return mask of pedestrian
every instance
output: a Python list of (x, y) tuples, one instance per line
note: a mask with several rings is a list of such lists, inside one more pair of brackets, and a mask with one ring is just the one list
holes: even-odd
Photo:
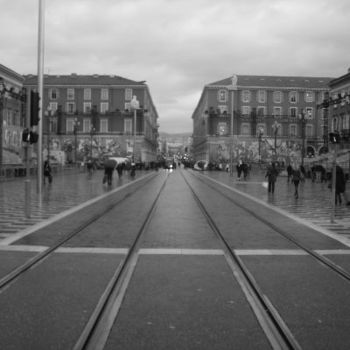
[(123, 173), (123, 169), (125, 164), (121, 162), (120, 161), (117, 165), (117, 167), (116, 167), (119, 179), (121, 178)]
[(112, 184), (113, 172), (116, 166), (117, 162), (113, 159), (106, 159), (104, 163), (104, 172), (103, 183), (105, 183), (107, 182), (109, 186)]
[(88, 174), (91, 175), (92, 175), (93, 169), (93, 163), (91, 158), (89, 158), (87, 162), (87, 166)]
[(131, 164), (130, 176), (133, 178), (135, 177), (136, 169), (136, 165), (133, 161)]
[(300, 169), (300, 167), (296, 166), (293, 168), (292, 169), (292, 183), (294, 184), (295, 190), (294, 195), (297, 200), (299, 195), (298, 190), (299, 184), (302, 179), (302, 173)]
[(292, 164), (288, 164), (286, 171), (287, 169), (287, 183), (289, 183), (292, 177), (293, 169), (291, 165)]
[(236, 166), (237, 173), (237, 177), (239, 181), (240, 180), (242, 171), (243, 170), (242, 166), (243, 164), (242, 160), (239, 160), (239, 161)]
[(248, 164), (244, 163), (241, 164), (244, 178), (244, 180), (246, 180), (249, 172), (249, 169)]
[(265, 178), (267, 177), (268, 179), (268, 192), (273, 194), (275, 189), (275, 183), (277, 179), (278, 173), (278, 171), (276, 167), (274, 162), (271, 162), (271, 164), (268, 168), (266, 173)]
[(342, 204), (342, 197), (343, 195), (345, 202), (346, 200), (346, 205), (350, 205), (350, 203), (347, 198), (346, 191), (346, 180), (344, 172), (342, 168), (338, 165), (336, 165), (336, 175), (335, 194), (335, 204)]
[(44, 166), (44, 185), (45, 183), (45, 179), (48, 178), (48, 181), (50, 185), (52, 182), (52, 175), (51, 170), (52, 172), (51, 166), (48, 158), (46, 161), (45, 159)]

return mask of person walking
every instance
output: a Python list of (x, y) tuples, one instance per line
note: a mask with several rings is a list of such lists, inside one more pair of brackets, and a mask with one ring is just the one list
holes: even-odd
[(52, 182), (52, 175), (51, 170), (52, 172), (51, 166), (48, 158), (46, 161), (45, 159), (44, 166), (44, 177), (43, 181), (45, 185), (45, 179), (48, 178), (48, 181), (50, 185)]
[(103, 183), (107, 182), (109, 186), (112, 184), (113, 174), (113, 172), (117, 164), (117, 162), (113, 159), (106, 159), (104, 163), (104, 174)]
[(287, 169), (287, 183), (289, 183), (292, 177), (293, 169), (291, 165), (292, 164), (288, 164), (286, 171)]
[(278, 171), (276, 167), (274, 162), (272, 162), (270, 166), (268, 168), (266, 173), (265, 178), (267, 177), (268, 181), (268, 192), (273, 194), (275, 189), (275, 183), (277, 179), (278, 173)]
[(123, 169), (125, 164), (121, 162), (120, 161), (117, 165), (116, 169), (118, 174), (119, 179), (121, 178), (123, 173)]
[(243, 164), (242, 160), (239, 160), (239, 161), (236, 166), (237, 173), (237, 177), (239, 181), (241, 179), (241, 175), (243, 168)]
[(298, 190), (300, 181), (302, 180), (302, 173), (300, 169), (300, 167), (296, 166), (293, 168), (292, 169), (292, 184), (293, 182), (295, 189), (294, 196), (297, 200), (299, 196)]
[(350, 205), (350, 203), (348, 200), (346, 193), (346, 180), (344, 172), (342, 168), (338, 165), (336, 165), (336, 174), (335, 193), (335, 204), (342, 204), (342, 196), (343, 196), (346, 203), (346, 205)]

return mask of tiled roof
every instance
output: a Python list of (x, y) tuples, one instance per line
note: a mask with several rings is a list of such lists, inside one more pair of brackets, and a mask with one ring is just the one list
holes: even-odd
[[(335, 78), (325, 77), (311, 77), (289, 76), (266, 76), (262, 75), (257, 76), (253, 75), (237, 75), (237, 86), (240, 87), (269, 87), (273, 88), (278, 87), (284, 88), (282, 87), (294, 88), (300, 87), (307, 88), (327, 88), (330, 81)], [(231, 85), (231, 77), (212, 83), (208, 84), (208, 86), (222, 86)]]
[[(96, 85), (100, 86), (117, 85), (145, 85), (145, 81), (138, 82), (129, 79), (114, 75), (97, 75), (99, 74), (91, 75), (81, 75), (73, 73), (69, 75), (44, 75), (44, 84), (56, 86), (63, 85), (71, 86), (75, 85), (92, 86)], [(37, 75), (24, 75), (25, 80), (24, 85), (33, 85), (37, 84)]]

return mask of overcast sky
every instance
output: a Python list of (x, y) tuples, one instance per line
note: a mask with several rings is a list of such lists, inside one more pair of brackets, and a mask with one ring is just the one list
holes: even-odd
[[(171, 132), (192, 132), (192, 113), (197, 104), (204, 85), (237, 74), (337, 77), (345, 74), (350, 66), (350, 0), (100, 0), (42, 0), (45, 4), (45, 47), (44, 72), (51, 74), (114, 74), (137, 81), (146, 80), (159, 116), (160, 131)], [(38, 8), (39, 0), (0, 0), (0, 63), (21, 74), (37, 74)]]

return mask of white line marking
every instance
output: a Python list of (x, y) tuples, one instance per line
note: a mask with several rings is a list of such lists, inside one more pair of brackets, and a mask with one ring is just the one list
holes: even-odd
[(223, 255), (224, 253), (222, 250), (218, 249), (175, 249), (159, 248), (157, 249), (152, 248), (148, 249), (141, 249), (139, 250), (139, 254), (146, 255)]
[[(224, 251), (220, 249), (190, 249), (152, 248), (148, 249), (144, 248), (139, 250), (138, 255), (190, 255), (194, 256), (198, 255), (215, 256), (224, 255)], [(308, 253), (299, 249), (237, 249), (233, 251), (240, 256), (295, 256), (308, 255)], [(70, 253), (74, 254), (78, 253), (91, 254), (118, 254), (125, 255), (129, 252), (128, 248), (79, 247), (61, 247), (54, 252), (59, 253)], [(42, 252), (50, 247), (44, 246), (16, 245), (12, 245), (10, 246), (0, 246), (0, 251), (19, 252)], [(338, 249), (334, 250), (313, 250), (320, 255), (350, 255), (350, 249)]]
[(249, 250), (235, 250), (235, 253), (240, 256), (245, 255), (291, 255), (295, 256), (300, 255), (307, 255), (309, 254), (305, 251), (298, 249), (289, 249), (285, 250), (281, 249), (257, 249), (251, 250), (247, 249)]
[(60, 247), (62, 248), (58, 248), (55, 252), (60, 253), (76, 253), (107, 254), (121, 254), (125, 255), (128, 253), (129, 249), (125, 248), (104, 248), (84, 247)]

